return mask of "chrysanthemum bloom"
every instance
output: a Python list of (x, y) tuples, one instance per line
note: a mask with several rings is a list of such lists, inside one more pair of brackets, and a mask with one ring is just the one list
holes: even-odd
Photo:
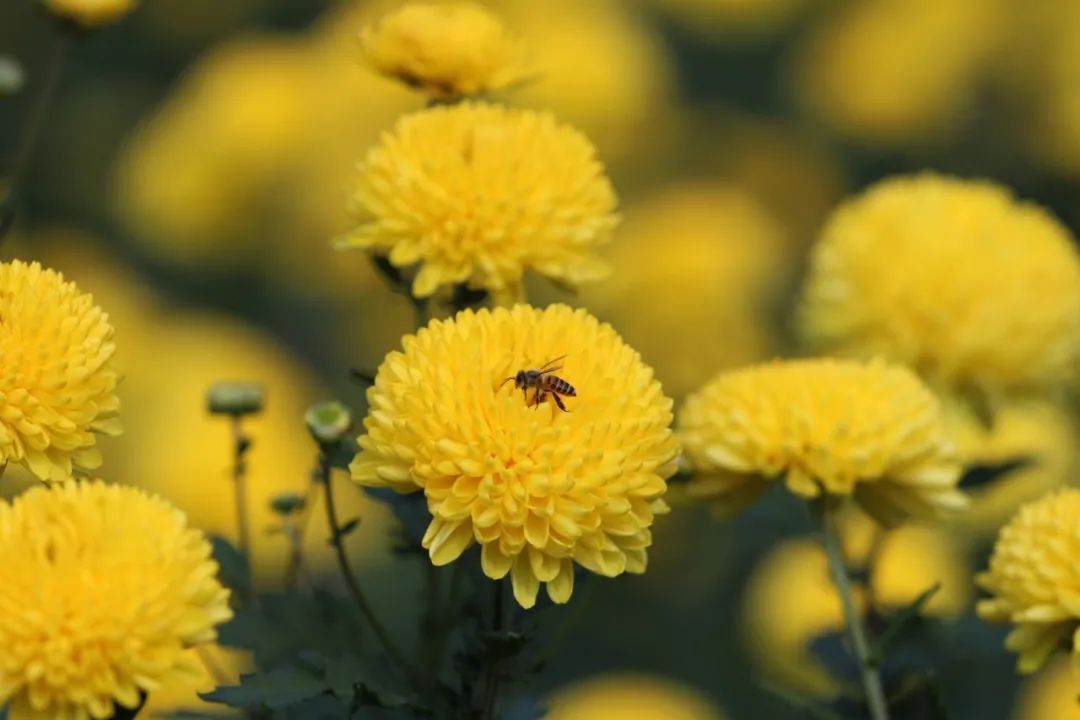
[(487, 9), (473, 2), (442, 3), (418, 3), (406, 5), (362, 30), (360, 40), (365, 58), (378, 72), (419, 88), (437, 98), (452, 98), (479, 94), (497, 90), (522, 82), (529, 74), (519, 42), (504, 26), (498, 17)]
[(978, 602), (978, 615), (989, 622), (1013, 623), (1015, 627), (1006, 639), (1006, 647), (1019, 655), (1017, 667), (1020, 673), (1031, 673), (1041, 667), (1052, 652), (1065, 641), (1070, 642), (1075, 663), (1080, 663), (1080, 648), (1075, 634), (1080, 627), (1080, 571), (1075, 560), (1080, 553), (1080, 490), (1067, 487), (1024, 506), (999, 533), (988, 570), (977, 577), (977, 583), (994, 597)]
[(961, 470), (946, 432), (938, 401), (910, 370), (899, 366), (828, 359), (779, 361), (721, 374), (688, 399), (679, 417), (679, 435), (696, 474), (686, 488), (692, 497), (714, 502), (720, 510), (735, 510), (754, 500), (772, 481), (782, 478), (790, 491), (803, 497), (851, 496), (879, 521), (892, 525), (908, 516), (936, 516), (965, 505), (965, 496), (956, 488)]
[(339, 244), (343, 247), (361, 247), (388, 254), (391, 264), (400, 267), (421, 263), (412, 286), (414, 296), (430, 297), (439, 286), (461, 283), (491, 291), (501, 302), (519, 297), (525, 268), (571, 286), (604, 276), (607, 268), (590, 250), (608, 239), (617, 222), (616, 196), (588, 140), (547, 113), (511, 109), (484, 103), (466, 103), (448, 107), (437, 107), (406, 116), (363, 161), (352, 201), (363, 223)]
[(63, 276), (36, 263), (28, 264), (18, 261), (0, 264), (0, 397), (0, 463), (16, 462), (26, 465), (38, 478), (48, 481), (66, 480), (75, 471), (92, 470), (102, 462), (95, 441), (95, 433), (117, 434), (119, 401), (115, 393), (118, 376), (111, 363), (115, 349), (111, 324), (90, 295), (81, 293), (73, 283), (65, 282)]
[(167, 503), (134, 488), (94, 482), (69, 483), (50, 489), (36, 487), (0, 507), (0, 617), (0, 646), (4, 649), (0, 667), (0, 705), (10, 701), (11, 720), (111, 718), (117, 705), (130, 708), (139, 704), (140, 692), (150, 693), (174, 680), (200, 674), (201, 669), (187, 648), (216, 638), (215, 626), (231, 617), (227, 590), (218, 582), (210, 545), (202, 533), (187, 526), (185, 515)]
[(661, 677), (637, 673), (614, 673), (592, 677), (558, 690), (550, 700), (548, 713), (544, 716), (549, 720), (608, 720), (612, 718), (623, 720), (721, 720), (725, 716), (708, 698), (694, 689)]
[(137, 4), (137, 0), (42, 0), (46, 8), (54, 15), (87, 28), (97, 28), (115, 22), (133, 10)]
[(939, 389), (973, 392), (991, 400), (1008, 391), (1063, 383), (1080, 361), (1080, 255), (1067, 229), (1043, 209), (1015, 200), (1006, 189), (990, 183), (927, 174), (884, 180), (836, 211), (824, 229), (813, 254), (801, 310), (801, 330), (817, 347), (863, 356), (881, 355), (909, 365)]
[[(387, 355), (368, 394), (369, 412), (351, 473), (363, 485), (392, 487), (400, 492), (423, 491), (433, 518), (422, 543), (436, 566), (452, 562), (474, 543), (481, 544), (482, 571), (495, 580), (511, 574), (515, 598), (524, 608), (533, 606), (541, 582), (554, 602), (566, 603), (573, 589), (573, 562), (604, 576), (644, 572), (654, 515), (665, 511), (666, 479), (673, 474), (678, 445), (670, 429), (672, 405), (649, 369), (612, 328), (582, 311), (558, 304), (542, 310), (520, 304), (512, 309), (465, 311), (448, 321), (435, 321), (403, 341), (404, 351)], [(538, 368), (559, 357), (554, 374), (574, 387), (576, 394), (563, 396), (564, 413), (548, 394), (537, 406), (533, 390), (524, 393), (512, 382), (518, 371)]]

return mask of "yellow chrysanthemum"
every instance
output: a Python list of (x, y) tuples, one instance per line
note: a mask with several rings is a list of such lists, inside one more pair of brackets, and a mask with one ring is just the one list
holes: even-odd
[(528, 75), (521, 46), (494, 13), (473, 2), (442, 3), (418, 3), (406, 5), (363, 29), (360, 36), (364, 56), (376, 71), (421, 89), (435, 97), (448, 98), (480, 94), (505, 88), (523, 81)]
[[(515, 597), (524, 608), (533, 606), (541, 582), (554, 602), (567, 602), (573, 589), (573, 562), (604, 576), (644, 572), (654, 514), (665, 511), (666, 478), (674, 473), (677, 443), (670, 429), (672, 405), (649, 369), (613, 329), (580, 310), (557, 304), (544, 310), (521, 305), (509, 309), (466, 311), (447, 321), (435, 321), (403, 341), (404, 351), (387, 355), (368, 394), (369, 408), (359, 453), (351, 467), (353, 478), (364, 485), (387, 485), (401, 492), (424, 491), (433, 519), (422, 542), (436, 566), (452, 562), (474, 543), (482, 544), (481, 563), (486, 576), (497, 579), (511, 573)], [(576, 388), (576, 396), (565, 398), (567, 412), (560, 411), (549, 397), (537, 405), (504, 379), (562, 356), (556, 375)]]
[(616, 324), (625, 338), (649, 358), (669, 394), (679, 399), (709, 379), (716, 371), (768, 358), (776, 345), (775, 333), (770, 331), (770, 303), (777, 295), (786, 269), (783, 262), (784, 234), (777, 222), (751, 195), (721, 183), (673, 188), (629, 210), (617, 241), (606, 256), (614, 270), (611, 278), (583, 292), (583, 301), (600, 316)]
[(470, 286), (487, 289), (501, 299), (518, 297), (525, 268), (573, 286), (603, 276), (607, 269), (589, 250), (608, 239), (617, 222), (616, 197), (587, 138), (547, 113), (511, 109), (484, 103), (468, 103), (426, 110), (404, 117), (362, 163), (353, 201), (363, 224), (340, 243), (344, 247), (361, 247), (388, 254), (390, 262), (399, 267), (421, 263), (413, 284), (414, 295), (428, 297), (441, 285), (467, 282)]
[(551, 699), (545, 719), (550, 720), (709, 720), (721, 720), (724, 716), (716, 706), (700, 693), (693, 689), (659, 677), (635, 673), (619, 673), (594, 677), (559, 690)]
[(74, 471), (92, 470), (102, 464), (94, 433), (117, 434), (119, 402), (115, 393), (118, 377), (111, 364), (115, 349), (112, 325), (90, 295), (81, 293), (73, 283), (65, 282), (63, 276), (36, 263), (28, 264), (18, 261), (0, 264), (0, 452), (0, 464), (15, 462), (27, 466), (40, 480), (57, 481), (68, 479)]
[(1011, 716), (1011, 720), (1080, 720), (1080, 702), (1078, 698), (1076, 673), (1064, 657), (1050, 662), (1046, 668), (1035, 676), (1026, 679), (1017, 693), (1017, 701)]
[(966, 500), (956, 486), (961, 472), (936, 399), (912, 372), (900, 366), (826, 359), (778, 362), (721, 374), (688, 400), (680, 416), (679, 431), (687, 456), (697, 473), (687, 487), (692, 497), (715, 502), (722, 509), (735, 509), (752, 501), (772, 481), (782, 476), (790, 492), (809, 498), (850, 495), (880, 521), (890, 525), (908, 516), (934, 516), (963, 506)]
[(835, 211), (816, 245), (803, 299), (800, 327), (807, 338), (819, 347), (867, 357), (880, 354), (913, 367), (934, 385), (943, 389), (975, 391), (992, 399), (1009, 390), (1063, 383), (1080, 361), (1080, 256), (1067, 229), (1048, 213), (1031, 204), (1016, 201), (1007, 190), (994, 184), (926, 174), (885, 180)]
[(56, 16), (73, 22), (84, 27), (91, 28), (100, 27), (115, 22), (133, 10), (137, 4), (137, 0), (42, 0), (46, 8)]
[(4, 650), (0, 670), (0, 704), (10, 701), (11, 720), (77, 720), (111, 718), (116, 705), (135, 708), (142, 692), (151, 692), (170, 681), (200, 673), (187, 648), (216, 638), (215, 626), (231, 617), (227, 591), (218, 581), (209, 543), (201, 533), (188, 527), (183, 514), (165, 502), (136, 489), (95, 482), (68, 483), (52, 489), (34, 488), (0, 509), (0, 615), (0, 645)]
[(1041, 667), (1053, 651), (1064, 641), (1069, 641), (1073, 651), (1074, 662), (1080, 663), (1080, 647), (1074, 634), (1080, 627), (1080, 571), (1075, 560), (1080, 554), (1080, 535), (1076, 532), (1080, 522), (1080, 489), (1069, 488), (1060, 490), (1024, 506), (999, 533), (987, 571), (978, 576), (977, 581), (992, 597), (977, 603), (978, 615), (989, 622), (1013, 623), (1015, 627), (1006, 639), (1006, 647), (1019, 655), (1017, 667), (1020, 673), (1031, 673)]

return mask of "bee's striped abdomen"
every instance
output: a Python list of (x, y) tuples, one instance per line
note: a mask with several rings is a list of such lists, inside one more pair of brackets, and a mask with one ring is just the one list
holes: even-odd
[(561, 395), (572, 396), (576, 396), (576, 391), (572, 385), (561, 378), (553, 375), (543, 375), (543, 383), (544, 389)]

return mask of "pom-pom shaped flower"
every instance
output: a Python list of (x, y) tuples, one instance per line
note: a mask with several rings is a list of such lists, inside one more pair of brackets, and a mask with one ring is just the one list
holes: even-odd
[(95, 442), (95, 433), (117, 434), (119, 401), (115, 393), (118, 377), (110, 362), (114, 354), (113, 331), (106, 315), (72, 283), (65, 282), (62, 275), (39, 265), (16, 261), (0, 264), (0, 365), (0, 463), (19, 462), (41, 480), (60, 481), (69, 478), (74, 470), (89, 470), (100, 466), (101, 458)]
[(58, 17), (75, 23), (86, 28), (95, 28), (110, 24), (122, 18), (134, 9), (137, 4), (137, 0), (41, 0), (50, 13)]
[(487, 9), (473, 2), (419, 3), (406, 5), (362, 30), (360, 37), (364, 57), (376, 71), (425, 91), (436, 98), (452, 98), (494, 91), (522, 82), (529, 76), (519, 41), (506, 29), (500, 19)]
[(1075, 634), (1080, 627), (1080, 571), (1075, 560), (1080, 554), (1080, 490), (1068, 487), (1025, 505), (999, 533), (987, 571), (977, 577), (977, 583), (994, 597), (978, 602), (977, 611), (980, 617), (991, 622), (1012, 623), (1016, 626), (1006, 639), (1006, 647), (1019, 654), (1017, 669), (1022, 673), (1030, 673), (1040, 668), (1055, 649), (1068, 639), (1072, 643), (1074, 662), (1080, 662), (1080, 648)]
[(926, 174), (885, 180), (837, 210), (824, 229), (813, 256), (802, 307), (801, 326), (808, 339), (820, 347), (863, 356), (881, 355), (913, 367), (936, 387), (977, 393), (992, 399), (1005, 391), (1064, 382), (1080, 360), (1080, 256), (1067, 229), (1041, 208), (1017, 201), (998, 185)]
[(519, 297), (525, 268), (572, 286), (604, 276), (607, 267), (589, 250), (608, 239), (617, 222), (616, 197), (588, 140), (578, 132), (557, 122), (550, 114), (479, 103), (468, 103), (436, 108), (405, 116), (363, 162), (353, 200), (363, 224), (340, 243), (343, 247), (357, 246), (388, 254), (390, 263), (399, 268), (421, 262), (412, 287), (414, 296), (430, 297), (440, 285), (463, 283), (490, 291), (501, 301)]
[(957, 488), (960, 472), (953, 447), (946, 435), (938, 401), (911, 371), (899, 366), (827, 359), (776, 362), (721, 374), (688, 400), (680, 416), (679, 431), (687, 456), (697, 473), (686, 488), (692, 497), (716, 502), (719, 509), (735, 510), (753, 500), (773, 480), (782, 477), (790, 491), (804, 497), (851, 496), (878, 520), (890, 526), (909, 516), (935, 516), (963, 506), (966, 499)]
[(175, 680), (202, 672), (189, 647), (215, 639), (215, 626), (231, 617), (227, 590), (218, 582), (210, 545), (202, 533), (187, 526), (185, 515), (165, 502), (136, 489), (94, 481), (64, 484), (51, 489), (32, 488), (9, 504), (0, 504), (0, 611), (4, 617), (0, 627), (0, 705), (10, 702), (11, 720), (67, 718), (73, 720), (111, 717), (117, 706), (136, 708), (142, 692), (150, 692)]
[[(483, 572), (494, 580), (511, 574), (515, 598), (524, 608), (533, 606), (541, 582), (554, 602), (567, 602), (573, 589), (573, 562), (604, 576), (644, 572), (654, 515), (665, 510), (666, 479), (674, 473), (677, 443), (670, 429), (672, 405), (649, 369), (613, 329), (580, 310), (557, 304), (544, 310), (521, 305), (508, 309), (466, 311), (447, 321), (435, 321), (403, 341), (404, 351), (388, 354), (367, 394), (370, 409), (351, 470), (354, 480), (369, 486), (389, 486), (403, 493), (422, 489), (433, 517), (422, 543), (436, 566), (453, 562), (472, 544), (480, 543)], [(518, 372), (539, 369), (550, 361), (555, 382), (542, 385), (539, 403), (527, 375), (518, 383)], [(551, 392), (562, 392), (563, 412)]]

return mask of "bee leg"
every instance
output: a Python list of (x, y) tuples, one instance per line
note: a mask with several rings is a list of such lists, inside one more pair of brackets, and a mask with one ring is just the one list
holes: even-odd
[(545, 398), (547, 394), (538, 389), (537, 390), (535, 396), (534, 409), (538, 408)]
[(556, 393), (552, 393), (552, 396), (560, 410), (564, 412), (568, 412), (560, 396)]

